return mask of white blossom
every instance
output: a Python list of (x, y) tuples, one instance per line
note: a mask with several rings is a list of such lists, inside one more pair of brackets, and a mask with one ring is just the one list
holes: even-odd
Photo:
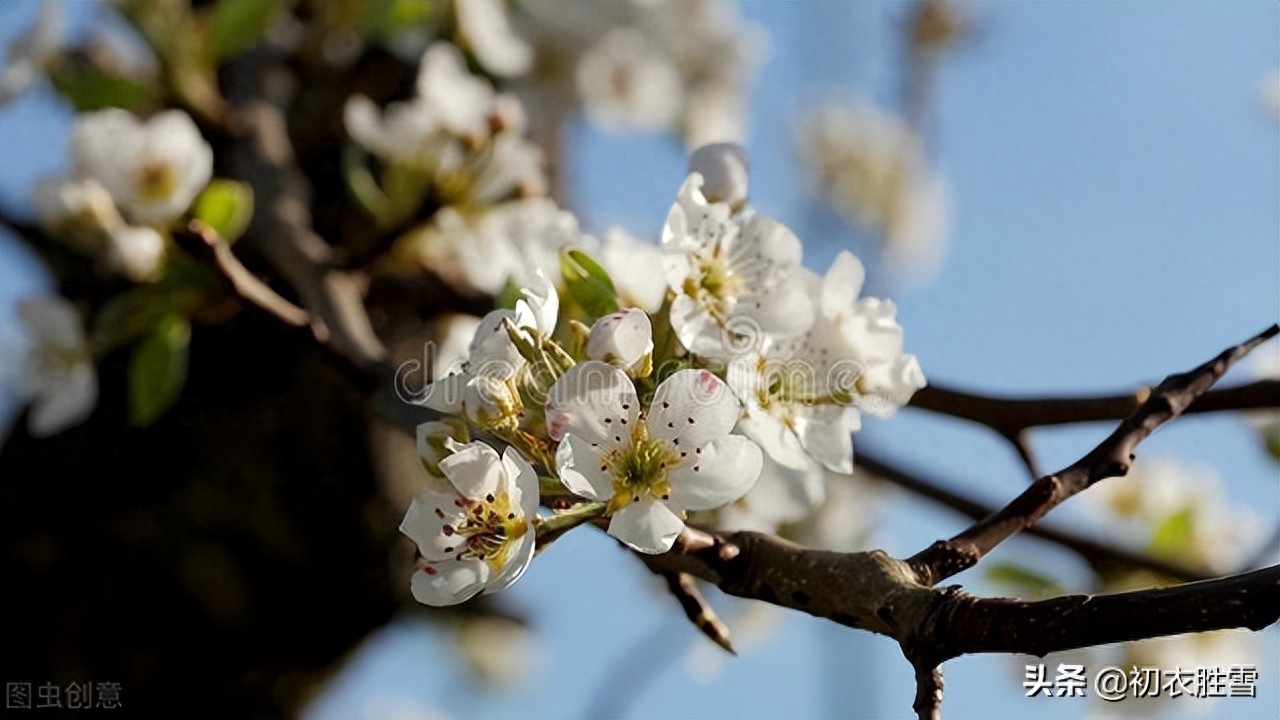
[(597, 360), (575, 365), (553, 385), (546, 404), (547, 428), (552, 440), (560, 441), (556, 462), (560, 479), (574, 494), (608, 503), (609, 533), (639, 552), (660, 553), (669, 550), (684, 526), (683, 513), (692, 510), (710, 510), (736, 500), (750, 490), (760, 474), (762, 458), (759, 448), (747, 438), (729, 434), (739, 413), (738, 404), (721, 380), (706, 370), (678, 370), (659, 385), (647, 412), (642, 412), (634, 384), (621, 370)]
[(717, 515), (717, 526), (727, 531), (747, 530), (777, 534), (782, 526), (800, 522), (821, 505), (825, 496), (825, 475), (821, 466), (816, 461), (808, 460), (799, 468), (786, 467), (765, 453), (759, 481), (742, 498), (720, 510)]
[(391, 103), (382, 111), (369, 98), (359, 95), (349, 98), (343, 113), (347, 132), (357, 144), (386, 163), (414, 169), (436, 184), (436, 190), (448, 201), (461, 200), (498, 201), (517, 191), (536, 194), (544, 190), (541, 150), (520, 135), (524, 129), (523, 113), (514, 97), (496, 93), (487, 80), (470, 74), (459, 48), (447, 42), (435, 42), (422, 55), (413, 98)]
[(81, 423), (92, 413), (98, 398), (98, 382), (92, 354), (87, 344), (78, 311), (63, 298), (31, 298), (17, 303), (17, 313), (30, 342), (24, 362), (21, 383), (24, 394), (32, 403), (28, 416), (28, 430), (33, 437), (49, 437)]
[(527, 363), (511, 340), (506, 328), (508, 322), (544, 337), (549, 337), (556, 325), (559, 309), (559, 299), (554, 287), (547, 278), (539, 273), (530, 287), (524, 289), (514, 311), (503, 309), (491, 311), (480, 322), (470, 343), (466, 361), (459, 370), (431, 383), (425, 388), (422, 404), (440, 412), (453, 413), (465, 412), (469, 419), (486, 427), (517, 423), (521, 407), (515, 385)]
[(1092, 507), (1105, 513), (1107, 530), (1128, 542), (1145, 546), (1150, 553), (1192, 566), (1222, 572), (1232, 569), (1249, 553), (1255, 550), (1262, 534), (1259, 518), (1246, 508), (1229, 505), (1213, 468), (1155, 456), (1135, 462), (1125, 477), (1107, 479), (1090, 488), (1086, 496)]
[(537, 542), (533, 525), (539, 501), (536, 471), (513, 449), (508, 448), (500, 458), (493, 448), (479, 441), (466, 444), (452, 443), (453, 452), (438, 462), (439, 468), (452, 486), (453, 493), (428, 491), (412, 501), (399, 530), (414, 541), (422, 558), (410, 584), (414, 597), (421, 603), (434, 606), (455, 605), (479, 594), (502, 590), (517, 581), (531, 562)]
[(577, 67), (577, 86), (587, 113), (592, 120), (606, 129), (652, 131), (665, 129), (673, 125), (681, 107), (682, 84), (678, 68), (668, 54), (648, 36), (633, 27), (618, 27), (609, 31), (583, 56)]
[(531, 69), (534, 57), (533, 48), (513, 28), (503, 0), (455, 0), (454, 6), (459, 32), (481, 65), (492, 74), (503, 77), (523, 75)]
[(446, 207), (437, 212), (432, 224), (420, 237), (420, 258), (423, 264), (439, 274), (452, 286), (463, 292), (478, 292), (494, 295), (502, 291), (510, 281), (519, 287), (527, 286), (539, 271), (549, 277), (560, 277), (559, 254), (562, 248), (591, 249), (596, 240), (579, 230), (576, 218), (547, 198), (531, 198), (501, 203), (476, 216), (468, 216), (456, 209)]
[(690, 154), (689, 171), (699, 173), (705, 181), (701, 191), (709, 202), (725, 203), (736, 209), (746, 201), (748, 192), (749, 164), (745, 149), (740, 144), (725, 142), (708, 143), (697, 148)]
[(894, 318), (895, 310), (892, 302), (875, 298), (858, 298), (864, 277), (863, 267), (850, 253), (840, 253), (823, 279), (810, 276), (809, 287), (819, 311), (806, 337), (785, 341), (769, 340), (761, 350), (738, 357), (729, 365), (727, 380), (745, 406), (739, 429), (757, 442), (775, 460), (791, 468), (803, 468), (811, 457), (831, 471), (848, 474), (852, 471), (852, 433), (861, 427), (861, 411), (888, 417), (926, 383), (915, 356), (903, 352), (903, 331)]
[(109, 238), (107, 259), (111, 267), (133, 282), (143, 282), (154, 280), (162, 268), (166, 250), (165, 240), (154, 228), (147, 226), (122, 226), (114, 229), (109, 233)]
[(188, 115), (180, 110), (166, 110), (143, 122), (122, 109), (111, 108), (79, 116), (73, 126), (71, 136), (71, 154), (77, 172), (99, 182), (128, 219), (140, 224), (160, 225), (184, 213), (211, 178), (213, 153)]
[(940, 267), (946, 245), (948, 206), (946, 186), (927, 165), (920, 141), (901, 119), (866, 103), (847, 107), (830, 104), (818, 109), (801, 124), (798, 135), (801, 152), (824, 199), (854, 225), (872, 233), (882, 241), (887, 268), (903, 279), (930, 280)]
[(586, 345), (586, 353), (590, 359), (605, 361), (622, 369), (632, 377), (645, 376), (652, 368), (652, 355), (654, 348), (651, 321), (644, 311), (634, 308), (627, 308), (599, 318), (590, 329)]
[(79, 251), (98, 256), (107, 270), (122, 274), (131, 281), (142, 282), (155, 279), (161, 269), (165, 255), (165, 241), (153, 227), (128, 225), (120, 214), (108, 192), (94, 179), (87, 177), (56, 177), (42, 179), (32, 188), (32, 201), (42, 225)]
[(668, 285), (676, 294), (670, 313), (671, 323), (682, 343), (693, 353), (712, 358), (728, 358), (759, 348), (766, 338), (797, 336), (808, 330), (813, 321), (813, 309), (800, 269), (801, 246), (799, 240), (783, 225), (751, 211), (749, 207), (736, 213), (727, 203), (711, 203), (702, 194), (703, 177), (693, 172), (683, 185), (667, 217), (662, 234), (664, 269)]

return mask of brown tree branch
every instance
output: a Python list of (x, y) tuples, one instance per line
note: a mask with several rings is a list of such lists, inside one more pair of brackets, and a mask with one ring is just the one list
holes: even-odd
[(1073, 595), (1032, 602), (1003, 599), (987, 599), (956, 595), (938, 609), (939, 616), (924, 626), (933, 653), (938, 661), (969, 653), (1027, 653), (1039, 656), (1062, 650), (1162, 636), (1240, 627), (1258, 631), (1280, 620), (1280, 566), (1273, 566), (1245, 574), (1163, 588), (1099, 595)]
[(1171, 375), (1158, 385), (1136, 411), (1122, 422), (1115, 431), (1085, 456), (1056, 474), (1043, 477), (1002, 509), (946, 541), (939, 540), (908, 560), (924, 584), (932, 585), (972, 566), (994, 547), (1012, 535), (1032, 525), (1061, 502), (1101, 480), (1127, 474), (1136, 446), (1163, 424), (1177, 417), (1210, 388), (1233, 364), (1256, 346), (1280, 333), (1280, 326), (1274, 325), (1244, 343), (1225, 350), (1215, 358), (1186, 373)]
[(301, 328), (310, 327), (312, 323), (309, 313), (284, 299), (240, 263), (225, 240), (219, 236), (216, 230), (196, 219), (174, 233), (175, 242), (186, 251), (212, 268), (240, 299), (268, 313), (287, 326)]
[[(1118, 567), (1148, 570), (1178, 581), (1191, 581), (1207, 579), (1213, 576), (1204, 572), (1148, 555), (1135, 552), (1071, 532), (1038, 524), (1025, 529), (1026, 533), (1061, 546), (1076, 553), (1096, 570)], [(949, 489), (953, 484), (938, 481), (904, 469), (860, 448), (854, 458), (854, 464), (885, 481), (979, 521), (992, 514), (996, 508)]]
[[(1007, 437), (1014, 436), (1030, 428), (1115, 420), (1126, 417), (1140, 406), (1150, 389), (1144, 388), (1130, 394), (1089, 397), (1041, 397), (1019, 398), (982, 395), (932, 383), (913, 395), (909, 406), (981, 424)], [(1280, 406), (1280, 380), (1268, 379), (1207, 392), (1184, 410), (1185, 414), (1276, 408)]]

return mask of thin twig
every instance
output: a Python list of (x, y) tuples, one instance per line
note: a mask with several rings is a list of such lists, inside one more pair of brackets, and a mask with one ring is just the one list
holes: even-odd
[(1200, 396), (1204, 394), (1232, 365), (1256, 346), (1280, 333), (1280, 326), (1274, 325), (1244, 343), (1225, 350), (1215, 358), (1185, 373), (1171, 375), (1158, 385), (1137, 410), (1120, 424), (1113, 433), (1082, 458), (1056, 474), (1043, 477), (1002, 509), (946, 541), (939, 540), (907, 561), (916, 570), (923, 584), (932, 585), (976, 564), (984, 555), (1005, 539), (1030, 526), (1063, 501), (1103, 479), (1127, 474), (1136, 446), (1163, 424), (1177, 417)]
[(679, 603), (686, 616), (697, 629), (717, 645), (733, 655), (738, 655), (732, 645), (729, 627), (718, 616), (697, 587), (697, 580), (688, 573), (662, 573), (670, 591)]
[(282, 297), (240, 263), (225, 240), (211, 227), (196, 219), (174, 233), (175, 242), (190, 254), (210, 266), (225, 280), (238, 297), (266, 312), (288, 326), (301, 328), (311, 326), (311, 317), (307, 312)]

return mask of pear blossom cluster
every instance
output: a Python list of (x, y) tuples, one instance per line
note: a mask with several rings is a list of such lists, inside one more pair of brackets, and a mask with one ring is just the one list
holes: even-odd
[(1144, 548), (1153, 555), (1177, 561), (1216, 574), (1233, 570), (1262, 543), (1264, 533), (1260, 519), (1245, 507), (1233, 506), (1227, 502), (1219, 479), (1211, 468), (1169, 458), (1150, 458), (1136, 461), (1127, 476), (1101, 482), (1086, 495), (1096, 511), (1102, 514), (1111, 533), (1121, 540)]
[[(906, 352), (892, 302), (859, 296), (865, 272), (854, 257), (844, 252), (822, 278), (802, 265), (800, 240), (783, 224), (757, 211), (748, 200), (747, 161), (741, 146), (717, 143), (695, 151), (647, 267), (635, 265), (637, 253), (613, 232), (600, 255), (626, 256), (616, 274), (590, 257), (591, 242), (539, 245), (526, 226), (499, 233), (545, 261), (528, 263), (523, 277), (511, 269), (505, 279), (522, 278), (512, 307), (495, 309), (479, 320), (453, 324), (470, 338), (450, 337), (447, 345), (466, 348), (448, 373), (434, 378), (416, 401), (451, 418), (419, 428), (419, 454), (437, 486), (413, 504), (401, 529), (415, 541), (422, 559), (411, 586), (417, 599), (429, 605), (450, 604), (510, 585), (533, 559), (531, 548), (575, 525), (594, 521), (624, 545), (643, 554), (671, 550), (689, 521), (775, 529), (782, 523), (808, 516), (823, 502), (831, 474), (852, 472), (852, 439), (863, 412), (887, 417), (925, 383), (917, 359)], [(619, 280), (647, 274), (663, 281), (658, 291)], [(856, 506), (859, 493), (835, 492)]]
[(140, 283), (158, 276), (167, 250), (162, 233), (187, 211), (212, 177), (213, 152), (188, 114), (180, 110), (166, 110), (144, 121), (123, 109), (111, 108), (78, 116), (72, 128), (70, 146), (72, 170), (69, 175), (42, 179), (34, 188), (31, 198), (44, 229), (76, 249), (97, 259), (103, 269)]
[(359, 147), (377, 158), (384, 166), (381, 189), (391, 207), (383, 212), (396, 213), (419, 204), (430, 193), (443, 206), (498, 202), (518, 194), (537, 195), (544, 190), (541, 150), (523, 136), (525, 118), (519, 102), (510, 95), (496, 92), (488, 80), (470, 73), (461, 49), (443, 40), (429, 45), (421, 57), (413, 98), (394, 102), (382, 109), (363, 94), (350, 97), (343, 112), (347, 132)]
[(744, 139), (746, 98), (758, 64), (767, 50), (768, 38), (763, 29), (743, 19), (734, 4), (709, 0), (624, 0), (617, 2), (558, 1), (509, 4), (498, 0), (454, 0), (451, 5), (457, 43), (469, 52), (486, 72), (507, 82), (538, 118), (563, 117), (567, 108), (580, 107), (591, 121), (610, 131), (675, 132), (683, 136), (688, 148), (714, 141)]

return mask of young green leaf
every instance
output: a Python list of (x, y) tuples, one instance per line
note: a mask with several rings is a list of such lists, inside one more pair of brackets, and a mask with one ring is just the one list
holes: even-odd
[(184, 386), (187, 374), (191, 328), (187, 318), (171, 313), (159, 321), (151, 331), (134, 350), (129, 367), (129, 410), (131, 423), (138, 427), (149, 427), (174, 405)]
[(246, 184), (230, 180), (214, 179), (195, 200), (194, 211), (195, 217), (210, 226), (224, 239), (229, 243), (233, 242), (241, 236), (247, 228), (253, 215), (254, 201), (253, 190)]
[(619, 310), (620, 304), (617, 291), (609, 275), (597, 262), (583, 251), (571, 249), (561, 251), (560, 258), (561, 270), (570, 296), (594, 319)]

